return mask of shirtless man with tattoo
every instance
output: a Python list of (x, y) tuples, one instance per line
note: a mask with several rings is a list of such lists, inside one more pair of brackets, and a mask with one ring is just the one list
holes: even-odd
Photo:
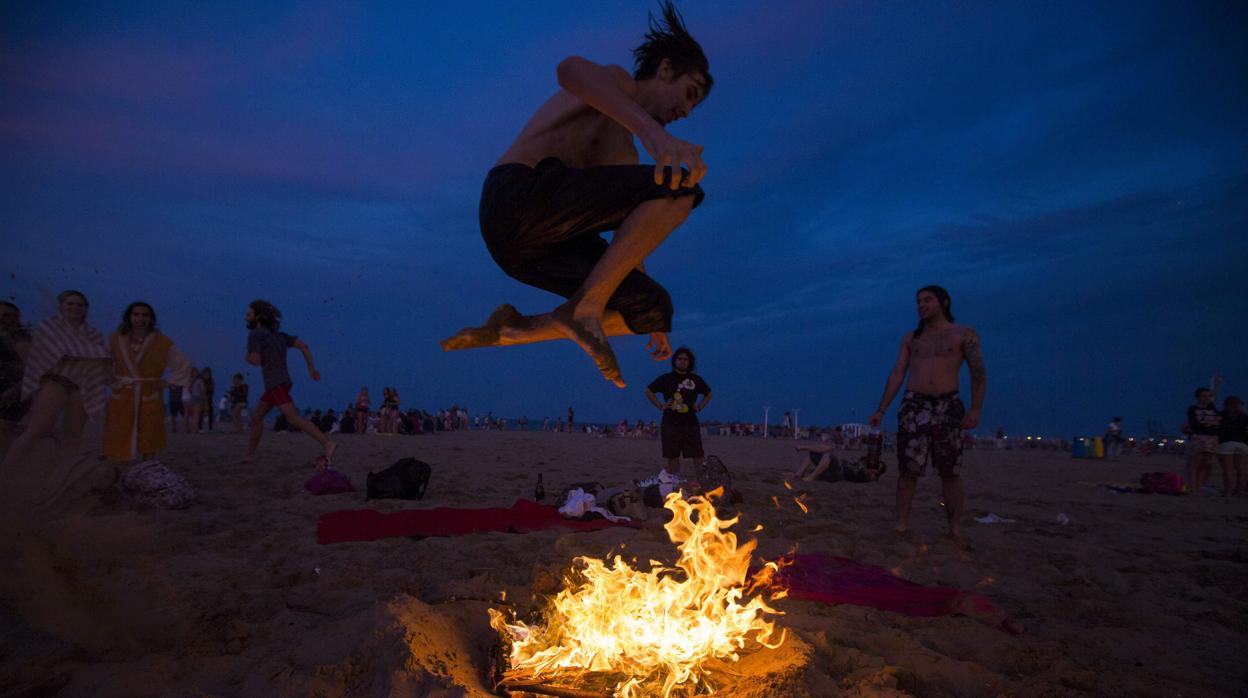
[[(889, 376), (878, 408), (869, 419), (871, 426), (878, 428), (889, 405), (909, 372), (909, 378), (898, 415), (897, 451), (900, 471), (896, 496), (896, 533), (903, 534), (907, 531), (910, 510), (918, 478), (925, 474), (929, 459), (940, 473), (950, 536), (961, 538), (960, 518), (965, 498), (959, 474), (962, 448), (962, 430), (975, 428), (979, 422), (986, 389), (986, 371), (977, 333), (972, 327), (954, 324), (949, 293), (939, 286), (926, 286), (916, 293), (919, 326), (902, 339), (898, 358)], [(972, 405), (969, 413), (957, 396), (960, 367), (965, 361), (970, 373)]]
[[(656, 361), (669, 358), (672, 303), (667, 291), (644, 272), (643, 262), (704, 198), (700, 183), (707, 169), (701, 158), (702, 147), (673, 137), (664, 126), (687, 116), (705, 99), (713, 84), (706, 57), (670, 2), (663, 2), (663, 21), (651, 17), (646, 42), (634, 50), (635, 70), (631, 76), (622, 66), (602, 66), (576, 56), (561, 61), (556, 72), (561, 90), (542, 105), (486, 177), (480, 204), (480, 228), (491, 256), (510, 277), (568, 299), (549, 313), (525, 316), (510, 305), (499, 306), (483, 326), (464, 329), (440, 343), (444, 351), (562, 339), (574, 340), (593, 360), (604, 377), (622, 388), (625, 384), (608, 336), (649, 334), (648, 348)], [(640, 165), (634, 137), (656, 161), (654, 166)], [(600, 235), (614, 230), (610, 244)]]

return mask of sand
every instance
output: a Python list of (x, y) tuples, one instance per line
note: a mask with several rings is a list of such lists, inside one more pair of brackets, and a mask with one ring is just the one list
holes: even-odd
[[(579, 555), (603, 556), (625, 544), (634, 555), (672, 561), (676, 551), (659, 524), (582, 533), (491, 534), (322, 546), (315, 543), (315, 520), (325, 511), (366, 507), (362, 493), (312, 497), (302, 489), (316, 445), (299, 434), (267, 434), (256, 466), (240, 465), (241, 434), (174, 435), (162, 458), (196, 486), (202, 501), (185, 511), (140, 510), (114, 490), (84, 491), (111, 478), (102, 466), (51, 510), (33, 518), (14, 505), (4, 507), (0, 553), (0, 694), (80, 696), (484, 696), (493, 639), (485, 610), (501, 591), (521, 602)], [(883, 566), (917, 582), (980, 590), (1028, 629), (1018, 638), (971, 617), (913, 618), (861, 607), (779, 601), (792, 641), (770, 656), (771, 683), (726, 690), (726, 695), (857, 696), (1234, 696), (1248, 692), (1243, 655), (1248, 624), (1248, 498), (1116, 494), (1093, 483), (1137, 481), (1142, 471), (1182, 469), (1175, 456), (1128, 457), (1119, 463), (1081, 461), (1053, 451), (969, 451), (964, 472), (968, 504), (965, 546), (946, 539), (937, 478), (921, 481), (909, 540), (892, 534), (894, 466), (878, 484), (816, 483), (803, 486), (811, 512), (803, 515), (782, 483), (794, 457), (793, 441), (708, 436), (706, 449), (726, 461), (744, 495), (742, 533), (760, 522), (759, 553), (773, 557), (791, 549), (840, 555)], [(435, 506), (505, 506), (531, 493), (538, 471), (552, 494), (569, 482), (596, 480), (611, 484), (653, 474), (660, 465), (658, 440), (568, 434), (473, 431), (413, 437), (341, 436), (336, 464), (362, 491), (365, 474), (410, 454), (435, 465), (424, 502), (379, 501), (366, 504), (382, 511)], [(46, 467), (0, 476), (7, 500), (47, 475)], [(983, 526), (970, 519), (992, 512), (1016, 522)]]

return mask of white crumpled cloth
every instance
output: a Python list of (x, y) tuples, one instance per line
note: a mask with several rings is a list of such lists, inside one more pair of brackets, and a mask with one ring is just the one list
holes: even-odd
[(614, 515), (607, 509), (597, 506), (595, 496), (586, 492), (578, 487), (568, 493), (565, 504), (558, 509), (559, 513), (566, 518), (579, 519), (589, 512), (594, 512), (613, 522), (631, 521), (628, 517)]

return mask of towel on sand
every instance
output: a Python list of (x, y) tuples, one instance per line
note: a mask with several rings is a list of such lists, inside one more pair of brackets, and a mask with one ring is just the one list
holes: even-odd
[(619, 525), (639, 526), (631, 523), (614, 523), (605, 519), (583, 521), (561, 517), (555, 506), (547, 506), (523, 499), (517, 499), (511, 508), (491, 508), (465, 509), (444, 507), (383, 513), (373, 510), (342, 510), (321, 515), (317, 523), (317, 541), (321, 544), (375, 540), (388, 537), (413, 536), (453, 536), (484, 532), (506, 532), (519, 533), (556, 528), (569, 529), (575, 531), (591, 531)]
[(1013, 634), (1021, 634), (1022, 628), (983, 595), (950, 588), (925, 586), (899, 578), (887, 569), (858, 562), (852, 559), (814, 554), (799, 554), (792, 557), (792, 564), (782, 567), (777, 579), (779, 584), (788, 589), (788, 597), (793, 599), (865, 606), (912, 616), (927, 617), (962, 614), (987, 622)]

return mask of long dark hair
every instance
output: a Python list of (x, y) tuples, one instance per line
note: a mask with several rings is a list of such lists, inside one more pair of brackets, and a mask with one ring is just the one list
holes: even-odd
[(255, 300), (249, 306), (254, 314), (255, 320), (258, 326), (277, 331), (280, 327), (282, 314), (274, 305), (264, 300)]
[(677, 357), (683, 354), (689, 359), (689, 365), (687, 371), (693, 373), (696, 365), (696, 359), (693, 352), (689, 348), (682, 346), (675, 350), (672, 356), (671, 362), (674, 370), (675, 368), (675, 361)]
[[(951, 298), (947, 290), (940, 286), (936, 285), (928, 285), (916, 291), (916, 297), (925, 292), (929, 292), (936, 296), (941, 307), (943, 315), (950, 323), (954, 322), (954, 318), (951, 308)], [(925, 325), (925, 320), (920, 320), (913, 334), (913, 338), (918, 339), (923, 332)]]
[(123, 312), (120, 325), (118, 327), (118, 333), (125, 335), (130, 334), (133, 330), (130, 318), (132, 311), (137, 307), (146, 308), (151, 316), (151, 325), (149, 329), (153, 331), (157, 330), (157, 318), (155, 310), (150, 304), (141, 301), (137, 301), (129, 304)]
[(662, 16), (661, 22), (649, 13), (649, 30), (645, 36), (646, 41), (633, 50), (635, 61), (634, 79), (643, 80), (656, 76), (661, 61), (665, 58), (670, 61), (674, 78), (689, 73), (701, 73), (705, 79), (703, 98), (708, 95), (713, 85), (713, 79), (709, 71), (709, 63), (700, 45), (688, 32), (681, 16), (670, 0), (664, 0), (659, 3)]

